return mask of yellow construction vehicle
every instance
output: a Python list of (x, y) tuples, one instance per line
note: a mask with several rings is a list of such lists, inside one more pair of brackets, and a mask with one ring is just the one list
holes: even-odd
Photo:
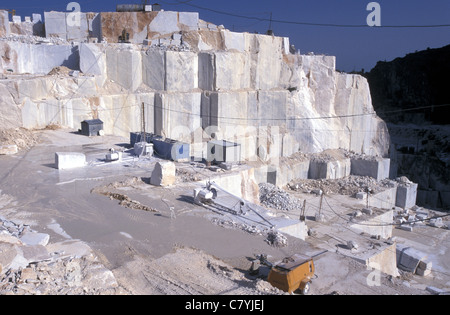
[(260, 263), (265, 265), (271, 267), (267, 280), (271, 285), (292, 295), (297, 290), (303, 295), (308, 294), (310, 290), (312, 281), (315, 276), (314, 258), (327, 252), (327, 250), (311, 257), (298, 254), (292, 256), (284, 259), (280, 263), (272, 264), (267, 261), (267, 257), (263, 255), (260, 256)]
[(268, 282), (273, 286), (281, 290), (291, 294), (295, 291), (299, 290), (302, 295), (308, 294), (310, 290), (310, 285), (314, 275), (315, 269), (313, 259), (310, 257), (306, 257), (298, 254), (285, 259), (280, 263), (272, 267), (268, 277)]

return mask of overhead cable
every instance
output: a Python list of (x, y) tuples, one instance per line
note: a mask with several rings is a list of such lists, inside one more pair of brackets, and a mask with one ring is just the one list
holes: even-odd
[(208, 11), (219, 14), (224, 15), (245, 19), (276, 23), (283, 24), (299, 25), (308, 26), (326, 27), (345, 28), (439, 28), (450, 27), (450, 24), (419, 25), (387, 25), (377, 26), (371, 27), (366, 24), (345, 24), (323, 23), (318, 23), (295, 21), (281, 20), (264, 18), (249, 16), (228, 12), (215, 9), (208, 8), (187, 2), (183, 2), (177, 1), (182, 4), (192, 7), (206, 11)]

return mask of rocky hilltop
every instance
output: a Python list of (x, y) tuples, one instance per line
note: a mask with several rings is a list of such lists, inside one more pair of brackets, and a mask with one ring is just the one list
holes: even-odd
[(388, 121), (394, 122), (410, 120), (411, 114), (418, 119), (424, 119), (435, 124), (446, 124), (450, 123), (450, 107), (437, 107), (432, 109), (409, 111), (393, 114), (388, 112), (399, 110), (407, 110), (420, 107), (426, 107), (437, 105), (450, 104), (450, 91), (448, 88), (448, 74), (450, 71), (450, 45), (436, 49), (429, 49), (409, 54), (402, 58), (397, 58), (390, 62), (386, 62), (380, 61), (369, 73), (365, 74), (369, 82), (374, 107), (382, 118)]
[[(450, 101), (450, 93), (447, 76), (450, 70), (450, 45), (436, 49), (430, 49), (409, 54), (402, 58), (397, 58), (390, 62), (378, 62), (377, 66), (368, 73), (364, 73), (369, 82), (374, 107), (382, 118), (388, 122), (389, 134), (391, 138), (391, 177), (400, 176), (405, 176), (419, 184), (417, 205), (446, 209), (450, 209), (450, 186), (448, 168), (450, 161), (449, 127), (450, 119)], [(413, 108), (422, 108), (417, 110)]]

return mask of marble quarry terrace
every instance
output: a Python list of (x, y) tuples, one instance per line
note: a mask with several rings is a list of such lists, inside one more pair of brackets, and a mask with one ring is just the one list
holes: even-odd
[[(47, 12), (22, 19), (16, 16), (10, 21), (8, 11), (0, 10), (0, 123), (3, 130), (49, 130), (49, 126), (58, 126), (53, 144), (60, 140), (62, 151), (54, 152), (55, 162), (52, 171), (58, 172), (66, 168), (88, 168), (104, 162), (92, 162), (85, 152), (67, 152), (72, 140), (76, 141), (81, 149), (98, 153), (98, 147), (118, 138), (129, 139), (136, 153), (136, 135), (148, 134), (154, 144), (139, 148), (144, 155), (157, 149), (157, 140), (166, 139), (187, 149), (182, 156), (172, 158), (176, 165), (161, 161), (154, 165), (160, 182), (200, 182), (217, 175), (215, 183), (224, 188), (225, 194), (217, 197), (224, 203), (229, 202), (228, 192), (244, 205), (248, 202), (257, 205), (245, 211), (285, 224), (278, 231), (304, 241), (321, 233), (328, 243), (338, 241), (342, 245), (332, 245), (368, 267), (379, 270), (391, 277), (400, 277), (399, 268), (423, 276), (430, 275), (432, 263), (428, 256), (407, 246), (399, 246), (393, 239), (393, 229), (398, 225), (404, 238), (418, 220), (442, 219), (416, 206), (417, 185), (406, 178), (390, 179), (390, 137), (386, 123), (375, 113), (368, 82), (363, 76), (336, 71), (335, 56), (303, 54), (291, 44), (289, 38), (271, 35), (232, 32), (223, 26), (204, 21), (194, 12), (173, 12), (169, 11), (80, 13), (74, 22), (70, 12)], [(301, 220), (302, 200), (290, 200), (286, 191), (311, 204), (337, 210), (357, 232), (350, 234), (323, 212)], [(367, 250), (349, 241), (358, 232), (379, 241), (379, 248), (369, 244)], [(91, 191), (135, 205), (144, 206), (113, 191), (108, 185)], [(296, 217), (279, 217), (262, 208), (261, 204), (282, 210), (291, 205)], [(102, 124), (95, 136), (81, 137), (82, 125), (94, 121)], [(111, 150), (105, 160), (136, 161), (125, 150), (118, 152)], [(214, 165), (219, 157), (211, 151), (221, 145), (228, 155), (225, 163)], [(238, 226), (230, 213), (214, 221), (223, 226)], [(0, 156), (17, 154), (17, 146), (0, 144)], [(332, 187), (337, 199), (321, 200), (319, 196), (327, 195), (325, 181)], [(138, 179), (134, 185), (144, 192), (155, 182), (152, 174), (149, 185)], [(444, 271), (447, 257), (441, 252), (434, 261)], [(447, 222), (439, 220), (440, 237), (447, 238)], [(209, 173), (200, 178), (190, 172), (193, 167)], [(83, 179), (66, 178), (61, 186)], [(197, 187), (195, 198), (208, 193)], [(350, 194), (338, 194), (345, 185)], [(118, 175), (127, 172), (115, 165)], [(166, 217), (175, 218), (174, 207)], [(102, 143), (88, 143), (103, 137)], [(106, 175), (107, 166), (98, 173)], [(138, 170), (129, 168), (137, 178)], [(373, 191), (365, 186), (373, 182)], [(420, 243), (404, 241), (408, 246)], [(427, 244), (418, 249), (425, 252)]]
[[(247, 33), (237, 33), (201, 20), (196, 12), (127, 12), (81, 13), (80, 26), (70, 26), (65, 12), (45, 12), (45, 34), (33, 35), (42, 23), (40, 15), (34, 15), (31, 22), (9, 23), (7, 11), (2, 11), (0, 23), (0, 66), (4, 74), (0, 85), (2, 102), (1, 112), (5, 128), (41, 128), (53, 123), (77, 129), (82, 121), (89, 119), (102, 119), (105, 133), (128, 137), (129, 133), (141, 130), (142, 104), (145, 105), (146, 130), (155, 134), (191, 144), (192, 156), (201, 156), (205, 139), (214, 134), (220, 139), (242, 143), (242, 159), (254, 159), (259, 151), (275, 157), (288, 156), (296, 152), (317, 153), (325, 150), (342, 148), (353, 152), (382, 157), (386, 156), (389, 148), (388, 133), (385, 123), (374, 112), (367, 80), (360, 76), (336, 72), (334, 56), (302, 55), (290, 46), (289, 38)], [(129, 43), (122, 43), (120, 39), (125, 30)], [(58, 67), (69, 68), (69, 72), (51, 71)]]

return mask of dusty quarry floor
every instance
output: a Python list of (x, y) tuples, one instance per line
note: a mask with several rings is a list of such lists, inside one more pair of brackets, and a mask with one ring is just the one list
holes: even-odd
[[(305, 241), (290, 236), (286, 247), (275, 247), (266, 243), (264, 235), (255, 235), (241, 230), (221, 227), (210, 221), (211, 211), (192, 203), (192, 193), (197, 184), (193, 182), (181, 182), (170, 188), (153, 187), (148, 182), (156, 159), (126, 159), (121, 163), (106, 164), (100, 161), (110, 148), (125, 149), (129, 139), (109, 136), (88, 138), (70, 130), (58, 129), (35, 132), (41, 139), (34, 146), (13, 156), (0, 156), (0, 216), (29, 225), (36, 231), (50, 235), (50, 243), (72, 240), (78, 240), (88, 245), (104, 266), (113, 273), (119, 285), (105, 292), (109, 294), (243, 294), (284, 294), (265, 281), (263, 268), (261, 278), (249, 275), (248, 270), (256, 254), (266, 253), (273, 262), (296, 253), (311, 255), (327, 250), (325, 254), (316, 258), (316, 278), (313, 282), (311, 294), (404, 294), (427, 295), (426, 286), (434, 286), (448, 291), (450, 287), (450, 273), (449, 230), (425, 229), (412, 233), (395, 229), (394, 233), (400, 243), (411, 244), (436, 257), (436, 269), (428, 278), (406, 273), (395, 279), (382, 274), (377, 285), (367, 285), (373, 271), (346, 255), (334, 239), (325, 236), (324, 228), (339, 229), (339, 219), (331, 212), (326, 212), (327, 222), (322, 225), (308, 219), (313, 213), (307, 211), (307, 224), (317, 233)], [(61, 171), (54, 167), (54, 153), (66, 151), (86, 153), (90, 165), (81, 169)], [(328, 200), (332, 207), (344, 213), (353, 207), (359, 207), (348, 197), (334, 196)], [(126, 204), (98, 192), (100, 190), (127, 196), (133, 202)], [(318, 204), (319, 199), (313, 195), (294, 194), (298, 199)], [(78, 293), (56, 288), (48, 294)], [(291, 212), (283, 214), (297, 219), (300, 214)], [(145, 211), (140, 205), (157, 211)]]

